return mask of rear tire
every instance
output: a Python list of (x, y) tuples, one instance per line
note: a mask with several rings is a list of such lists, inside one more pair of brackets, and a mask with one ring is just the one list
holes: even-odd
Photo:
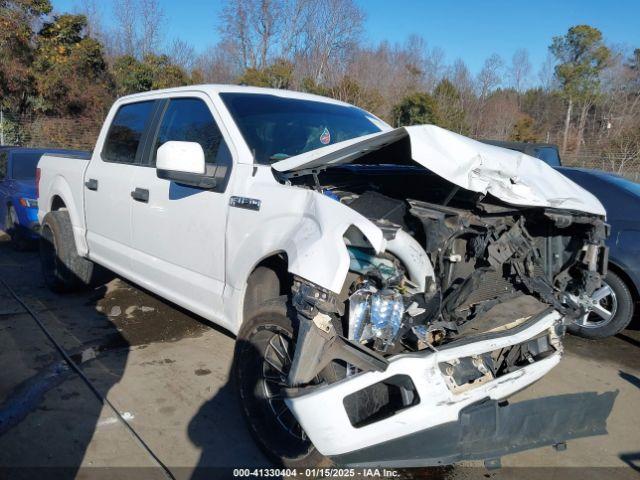
[(330, 460), (318, 452), (284, 402), (280, 389), (286, 385), (286, 379), (291, 363), (295, 346), (294, 328), (291, 319), (296, 317), (288, 312), (286, 297), (266, 301), (254, 309), (244, 323), (237, 337), (233, 370), (233, 375), (241, 406), (251, 434), (261, 449), (274, 463), (290, 468), (308, 467), (331, 464)]
[(46, 284), (52, 291), (60, 293), (73, 291), (90, 285), (94, 270), (94, 263), (78, 255), (73, 234), (72, 226), (68, 212), (63, 210), (46, 213), (42, 223), (40, 245), (40, 256), (43, 274)]
[(634, 298), (629, 288), (621, 277), (610, 270), (604, 280), (603, 288), (610, 287), (610, 294), (600, 302), (605, 308), (603, 311), (610, 311), (613, 315), (609, 320), (605, 321), (594, 312), (590, 313), (584, 318), (580, 320), (581, 324), (577, 323), (569, 326), (569, 331), (578, 336), (589, 339), (601, 339), (615, 335), (627, 327), (632, 319), (634, 311)]

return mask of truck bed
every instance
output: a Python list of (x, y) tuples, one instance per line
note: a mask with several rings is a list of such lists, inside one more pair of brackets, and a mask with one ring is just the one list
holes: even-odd
[(38, 196), (39, 206), (38, 219), (41, 224), (45, 214), (50, 211), (58, 209), (60, 199), (65, 198), (65, 206), (69, 212), (74, 231), (74, 235), (80, 255), (86, 252), (85, 230), (86, 226), (84, 214), (85, 209), (84, 202), (84, 176), (91, 159), (91, 152), (77, 151), (79, 152), (67, 155), (53, 154), (46, 154), (42, 156), (38, 164), (40, 175), (38, 185)]

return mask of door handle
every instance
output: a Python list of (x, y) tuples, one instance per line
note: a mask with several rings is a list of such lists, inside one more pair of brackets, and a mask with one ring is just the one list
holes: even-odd
[(148, 203), (149, 199), (149, 189), (135, 188), (135, 190), (131, 192), (131, 196), (134, 200), (145, 203)]
[(97, 191), (98, 189), (98, 180), (94, 179), (90, 179), (85, 182), (85, 184), (86, 188), (93, 191)]

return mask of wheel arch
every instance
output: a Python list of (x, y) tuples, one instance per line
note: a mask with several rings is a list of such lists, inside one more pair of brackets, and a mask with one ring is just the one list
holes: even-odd
[(61, 176), (56, 176), (53, 180), (46, 194), (43, 195), (44, 201), (44, 208), (40, 208), (38, 214), (40, 222), (44, 221), (44, 217), (48, 212), (55, 211), (64, 210), (68, 212), (73, 230), (73, 234), (77, 250), (79, 255), (85, 257), (88, 252), (88, 248), (85, 237), (85, 227), (84, 206), (83, 199), (77, 195), (75, 197), (69, 184), (65, 178)]
[(50, 203), (50, 207), (49, 211), (56, 211), (67, 208), (66, 204), (62, 197), (58, 194), (54, 194), (52, 198)]
[[(272, 298), (276, 298), (281, 295), (286, 295), (290, 289), (292, 284), (293, 278), (289, 271), (289, 265), (287, 253), (283, 250), (279, 250), (270, 253), (264, 256), (254, 264), (247, 277), (242, 297), (242, 325), (250, 312), (261, 303)], [(252, 282), (252, 280), (268, 282), (268, 286)], [(270, 293), (275, 296), (269, 298)]]

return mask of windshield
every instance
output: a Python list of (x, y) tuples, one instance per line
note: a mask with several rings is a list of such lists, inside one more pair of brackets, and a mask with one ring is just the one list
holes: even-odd
[(44, 153), (41, 152), (37, 153), (12, 153), (12, 178), (16, 180), (28, 180), (35, 179), (36, 168), (39, 160)]
[(561, 163), (558, 151), (555, 147), (535, 147), (533, 151), (535, 157), (543, 161), (549, 165), (554, 167), (561, 166)]
[(268, 94), (222, 93), (220, 96), (237, 124), (257, 163), (268, 164), (332, 144), (381, 131), (380, 121), (360, 108), (323, 102), (286, 98)]

